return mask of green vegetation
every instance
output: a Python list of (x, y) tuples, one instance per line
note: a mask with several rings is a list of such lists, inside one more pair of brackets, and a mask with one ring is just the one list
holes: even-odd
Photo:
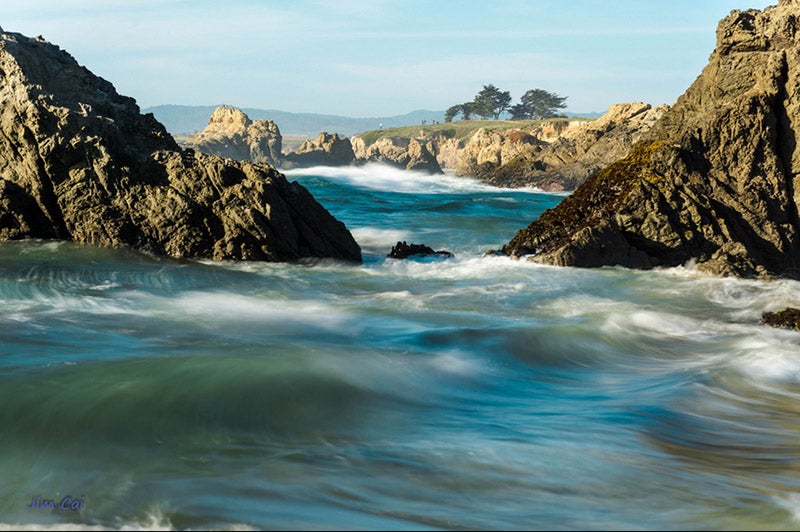
[(557, 110), (566, 108), (565, 104), (567, 97), (561, 97), (556, 94), (540, 89), (533, 89), (526, 92), (520, 99), (520, 103), (515, 105), (509, 109), (512, 116), (512, 120), (525, 119), (542, 119), (553, 118), (557, 116)]
[(548, 252), (559, 248), (581, 229), (595, 225), (604, 217), (619, 210), (631, 192), (643, 180), (652, 182), (654, 178), (651, 166), (652, 156), (666, 144), (656, 140), (650, 143), (640, 142), (633, 146), (628, 156), (600, 170), (557, 206), (544, 212), (540, 217), (526, 228), (519, 231), (511, 242), (503, 250), (519, 250), (523, 255), (536, 251)]
[(472, 101), (454, 105), (446, 110), (444, 118), (445, 123), (451, 123), (459, 114), (462, 120), (470, 120), (473, 115), (481, 116), (482, 121), (491, 118), (498, 121), (501, 114), (507, 111), (511, 114), (511, 120), (537, 119), (539, 120), (558, 117), (558, 110), (565, 108), (567, 97), (562, 97), (542, 89), (530, 89), (520, 99), (520, 103), (510, 107), (512, 99), (509, 91), (502, 91), (493, 85), (494, 84), (485, 85)]
[(499, 120), (465, 120), (449, 123), (420, 126), (410, 126), (368, 131), (355, 135), (363, 140), (367, 146), (384, 137), (396, 137), (414, 139), (433, 137), (438, 137), (464, 139), (468, 138), (479, 129), (484, 128), (490, 131), (498, 131), (512, 129), (532, 129), (538, 127), (547, 122), (567, 122), (565, 118), (549, 120), (523, 120), (519, 121)]

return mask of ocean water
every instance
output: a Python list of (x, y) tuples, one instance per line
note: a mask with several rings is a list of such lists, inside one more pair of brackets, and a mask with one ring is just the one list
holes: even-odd
[[(353, 169), (320, 168), (290, 173), (351, 229), (366, 255), (364, 265), (224, 263), (163, 260), (132, 252), (49, 242), (0, 244), (0, 528), (143, 529), (631, 529), (800, 529), (800, 334), (759, 326), (761, 312), (800, 305), (800, 284), (708, 278), (687, 267), (653, 272), (551, 268), (482, 254), (499, 246), (562, 196), (489, 188), (457, 177), (429, 177), (376, 167)], [(397, 261), (384, 257), (398, 239), (455, 252), (451, 260)]]

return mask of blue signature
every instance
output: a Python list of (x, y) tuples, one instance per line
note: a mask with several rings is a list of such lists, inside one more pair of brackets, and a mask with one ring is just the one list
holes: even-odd
[(40, 496), (36, 496), (32, 498), (30, 505), (25, 506), (28, 510), (52, 510), (54, 511), (58, 509), (66, 511), (79, 511), (83, 509), (85, 504), (84, 497), (76, 498), (69, 496), (64, 497), (58, 504), (55, 499), (47, 499)]

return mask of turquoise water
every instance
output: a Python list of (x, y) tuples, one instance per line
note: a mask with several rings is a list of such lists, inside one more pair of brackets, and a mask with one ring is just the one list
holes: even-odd
[[(163, 528), (418, 529), (799, 528), (800, 520), (800, 334), (759, 326), (761, 312), (800, 305), (800, 283), (788, 281), (764, 282), (707, 278), (687, 267), (655, 272), (553, 268), (481, 255), (509, 240), (516, 230), (563, 197), (532, 192), (491, 189), (453, 177), (432, 178), (370, 166), (362, 169), (320, 169), (291, 173), (352, 230), (365, 252), (365, 265), (222, 263), (162, 260), (132, 252), (49, 242), (0, 244), (0, 528)], [(384, 259), (397, 239), (453, 250), (453, 260), (412, 262)]]

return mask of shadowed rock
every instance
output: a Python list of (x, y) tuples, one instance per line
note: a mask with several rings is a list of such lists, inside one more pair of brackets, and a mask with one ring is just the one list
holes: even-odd
[(681, 265), (693, 259), (700, 269), (714, 274), (769, 278), (776, 275), (797, 277), (800, 270), (800, 221), (797, 204), (800, 197), (800, 152), (797, 141), (800, 126), (800, 1), (786, 0), (764, 10), (734, 11), (718, 25), (716, 48), (702, 74), (627, 156), (599, 171), (554, 209), (548, 210), (504, 247), (504, 253), (517, 257), (528, 255), (536, 262), (587, 267), (609, 265), (643, 268)]
[(388, 258), (399, 259), (405, 259), (417, 257), (425, 257), (436, 256), (442, 258), (452, 258), (453, 254), (450, 252), (442, 250), (436, 251), (426, 245), (420, 244), (407, 244), (407, 242), (403, 241), (392, 247), (391, 251), (387, 256)]
[(105, 246), (128, 245), (165, 256), (280, 261), (322, 257), (361, 261), (360, 248), (345, 227), (318, 204), (301, 185), (289, 182), (272, 167), (182, 150), (151, 114), (142, 115), (133, 99), (119, 95), (111, 84), (78, 65), (70, 55), (50, 43), (13, 33), (0, 34), (0, 240), (32, 238), (60, 239)]
[(789, 308), (778, 312), (767, 312), (762, 315), (762, 323), (777, 328), (782, 328), (791, 329), (796, 331), (800, 331), (800, 309)]

